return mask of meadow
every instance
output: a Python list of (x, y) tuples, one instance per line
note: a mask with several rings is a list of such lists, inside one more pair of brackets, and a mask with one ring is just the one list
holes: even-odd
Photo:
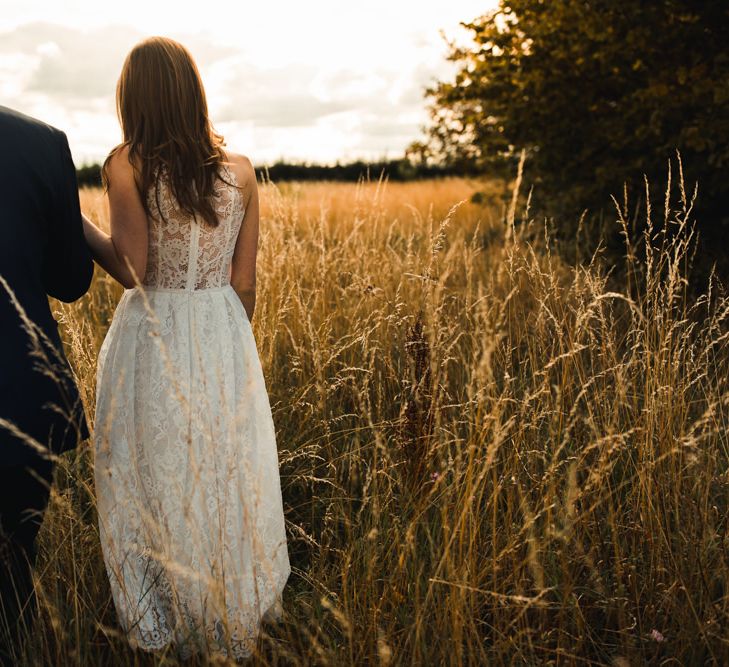
[[(531, 215), (520, 184), (447, 179), (406, 184), (381, 182), (261, 185), (262, 210), (257, 302), (253, 326), (275, 420), (292, 573), (284, 595), (284, 621), (263, 628), (253, 665), (346, 665), (721, 664), (729, 664), (729, 452), (727, 435), (729, 303), (714, 283), (696, 300), (688, 296), (684, 279), (692, 252), (690, 197), (671, 197), (640, 214), (651, 218), (648, 234), (626, 246), (630, 270), (617, 286), (600, 258), (576, 267), (563, 262), (543, 221)], [(176, 659), (133, 652), (118, 631), (100, 549), (95, 509), (91, 448), (88, 442), (63, 458), (40, 540), (37, 576), (41, 616), (19, 665), (172, 665)], [(122, 289), (97, 267), (91, 291), (76, 304), (53, 304), (92, 424), (96, 357)], [(83, 209), (104, 225), (108, 214), (100, 190), (83, 189)], [(614, 222), (629, 233), (631, 222), (616, 209)]]

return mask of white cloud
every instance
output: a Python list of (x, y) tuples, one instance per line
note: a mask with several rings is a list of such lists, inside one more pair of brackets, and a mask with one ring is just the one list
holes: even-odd
[(199, 6), (143, 0), (124, 0), (124, 17), (134, 17), (134, 28), (115, 24), (120, 15), (113, 5), (92, 3), (87, 0), (4, 0), (0, 24), (0, 94), (5, 104), (55, 124), (67, 132), (77, 162), (100, 159), (120, 139), (114, 104), (115, 86), (124, 57), (133, 44), (149, 34), (165, 34), (182, 41), (196, 58), (204, 79), (212, 117), (218, 129), (224, 132), (232, 149), (248, 153), (258, 164), (280, 158), (328, 161), (398, 155), (419, 133), (427, 118), (422, 89), (434, 80), (448, 75), (452, 68), (445, 60), (446, 47), (438, 32), (445, 27), (452, 35), (460, 20), (470, 20), (485, 9), (483, 0), (460, 0), (459, 7), (433, 0), (370, 0), (366, 3), (343, 3), (337, 0), (277, 0), (256, 4), (232, 0), (219, 0), (202, 15)]

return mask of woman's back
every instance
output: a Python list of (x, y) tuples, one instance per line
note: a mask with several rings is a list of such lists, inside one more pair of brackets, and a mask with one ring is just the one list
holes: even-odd
[(222, 287), (229, 285), (232, 259), (244, 212), (243, 194), (238, 187), (235, 175), (225, 164), (221, 168), (222, 179), (217, 180), (214, 195), (214, 208), (217, 214), (219, 225), (212, 226), (181, 209), (164, 175), (160, 179), (158, 189), (150, 188), (147, 194), (149, 233), (147, 264), (143, 285), (155, 288), (183, 290), (197, 290)]

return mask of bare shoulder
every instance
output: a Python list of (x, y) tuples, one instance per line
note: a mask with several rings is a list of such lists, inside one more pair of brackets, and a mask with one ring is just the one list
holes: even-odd
[(130, 147), (126, 144), (120, 144), (112, 149), (109, 154), (109, 165), (118, 168), (122, 166), (130, 165), (129, 157), (130, 153)]
[(256, 181), (256, 177), (255, 170), (252, 163), (248, 157), (242, 154), (226, 151), (230, 167), (235, 175), (239, 185), (243, 187), (246, 192), (250, 192)]
[(123, 144), (116, 147), (110, 152), (107, 163), (108, 174), (110, 182), (115, 179), (128, 182), (134, 180), (134, 167), (130, 159), (130, 150), (128, 145)]

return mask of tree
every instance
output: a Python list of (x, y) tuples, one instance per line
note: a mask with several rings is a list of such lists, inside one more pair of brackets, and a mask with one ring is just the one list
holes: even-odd
[(724, 228), (719, 222), (729, 214), (729, 74), (729, 2), (711, 0), (502, 0), (499, 8), (465, 25), (474, 39), (469, 48), (451, 46), (450, 57), (459, 67), (454, 81), (440, 83), (429, 90), (432, 121), (428, 143), (431, 155), (445, 163), (468, 163), (484, 168), (508, 164), (525, 148), (540, 207), (564, 221), (566, 234), (571, 233), (567, 220), (576, 220), (584, 208), (594, 211), (610, 205), (610, 194), (620, 196), (626, 181), (634, 201), (643, 191), (643, 173), (657, 190), (665, 180), (667, 161), (680, 151), (687, 179), (699, 181), (702, 233), (715, 239)]

